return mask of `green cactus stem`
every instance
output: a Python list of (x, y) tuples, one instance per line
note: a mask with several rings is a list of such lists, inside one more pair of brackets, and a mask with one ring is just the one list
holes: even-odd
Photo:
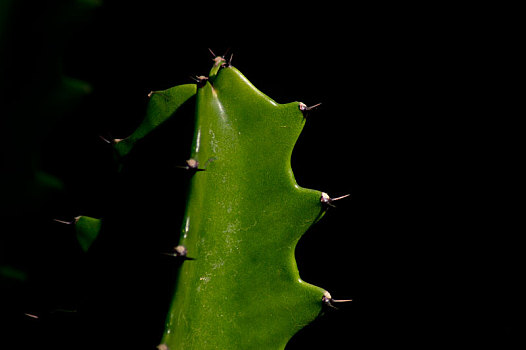
[(315, 318), (321, 310), (324, 290), (301, 281), (294, 259), (294, 249), (301, 235), (322, 215), (321, 192), (300, 188), (296, 183), (290, 165), (291, 152), (305, 122), (299, 103), (278, 104), (260, 92), (234, 67), (220, 69), (214, 79), (210, 79), (198, 90), (196, 105), (196, 126), (191, 158), (201, 165), (211, 159), (205, 171), (194, 174), (180, 242), (196, 260), (184, 262), (181, 270), (163, 341), (171, 349), (215, 349), (219, 348), (240, 349), (279, 349), (284, 347), (292, 335)]
[(213, 349), (283, 349), (294, 334), (317, 317), (325, 304), (331, 307), (333, 301), (328, 292), (301, 280), (294, 256), (297, 242), (310, 226), (322, 217), (333, 200), (326, 193), (300, 187), (296, 182), (291, 167), (291, 154), (306, 121), (306, 114), (311, 108), (300, 102), (279, 104), (255, 88), (241, 73), (222, 57), (216, 57), (208, 77), (196, 77), (197, 84), (178, 86), (151, 94), (151, 99), (145, 120), (131, 136), (123, 140), (116, 140), (113, 145), (120, 156), (128, 154), (133, 144), (159, 126), (176, 112), (181, 105), (195, 95), (195, 122), (194, 137), (186, 168), (192, 175), (178, 246), (173, 257), (190, 256), (181, 265), (172, 303), (167, 317), (164, 334), (159, 348), (170, 349), (200, 350)]

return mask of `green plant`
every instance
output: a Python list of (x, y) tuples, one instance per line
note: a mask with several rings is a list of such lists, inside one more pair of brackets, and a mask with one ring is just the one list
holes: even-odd
[(181, 349), (282, 349), (296, 332), (319, 315), (324, 305), (331, 306), (334, 301), (328, 292), (301, 280), (295, 263), (294, 252), (297, 241), (311, 225), (321, 218), (334, 199), (322, 192), (298, 187), (290, 165), (292, 150), (306, 120), (307, 113), (312, 109), (299, 102), (278, 104), (255, 88), (242, 74), (221, 56), (217, 56), (208, 77), (196, 77), (197, 84), (188, 84), (150, 93), (150, 101), (145, 119), (132, 135), (124, 139), (112, 140), (118, 159), (124, 159), (140, 141), (170, 118), (178, 118), (177, 110), (187, 102), (195, 103), (195, 131), (189, 159), (184, 167), (192, 176), (179, 245), (172, 255), (186, 261), (181, 265), (174, 297), (160, 348)]
[[(335, 302), (325, 290), (301, 281), (294, 257), (296, 243), (307, 229), (324, 215), (333, 200), (324, 193), (298, 187), (291, 169), (291, 153), (311, 109), (298, 101), (281, 106), (257, 90), (241, 73), (222, 57), (216, 57), (208, 77), (196, 77), (197, 82), (150, 93), (146, 117), (129, 138), (111, 140), (120, 169), (128, 169), (130, 158), (168, 124), (190, 119), (195, 110), (195, 133), (187, 164), (181, 164), (191, 176), (186, 212), (184, 216), (179, 244), (170, 255), (181, 264), (174, 295), (160, 347), (205, 349), (210, 348), (283, 348), (294, 333), (317, 317), (322, 310)], [(81, 284), (81, 297), (58, 295), (52, 300), (46, 300), (54, 291), (43, 292), (34, 285), (57, 285), (56, 289), (66, 286), (72, 273), (83, 281), (85, 270), (60, 255), (53, 258), (54, 252), (70, 250), (84, 259), (100, 258), (98, 248), (109, 249), (104, 240), (117, 232), (111, 222), (134, 221), (128, 205), (114, 201), (114, 206), (98, 202), (96, 213), (103, 213), (102, 219), (88, 217), (94, 210), (78, 210), (67, 221), (77, 240), (75, 248), (66, 241), (55, 251), (48, 249), (64, 237), (57, 225), (42, 228), (44, 221), (69, 215), (48, 205), (53, 197), (61, 209), (77, 210), (64, 196), (67, 192), (79, 202), (86, 200), (61, 174), (42, 166), (50, 135), (60, 135), (56, 128), (75, 133), (74, 129), (62, 126), (78, 116), (76, 107), (87, 100), (84, 96), (92, 93), (91, 85), (64, 75), (62, 67), (64, 44), (82, 13), (96, 5), (96, 1), (63, 1), (41, 6), (48, 11), (45, 16), (34, 15), (23, 21), (13, 21), (15, 30), (7, 20), (24, 16), (24, 6), (10, 2), (2, 3), (3, 9), (14, 8), (16, 16), (0, 15), (0, 48), (4, 54), (0, 58), (2, 104), (7, 106), (5, 149), (10, 149), (7, 163), (14, 172), (1, 172), (3, 194), (0, 203), (8, 246), (10, 237), (18, 237), (24, 242), (23, 230), (35, 233), (24, 237), (40, 238), (44, 243), (41, 257), (26, 261), (18, 254), (16, 260), (3, 257), (0, 266), (0, 282), (13, 296), (20, 290), (32, 290), (29, 298), (19, 297), (13, 314), (26, 316), (23, 322), (49, 322), (39, 330), (42, 335), (56, 327), (49, 320), (66, 310), (69, 317), (79, 317), (77, 324), (100, 319), (102, 312), (94, 316), (85, 310), (103, 298), (94, 294), (88, 283)], [(66, 343), (77, 338), (75, 332), (68, 335), (59, 326), (60, 334), (49, 333), (50, 343)], [(14, 32), (31, 40), (30, 55), (20, 48), (24, 41), (3, 41)], [(34, 55), (30, 65), (18, 64), (24, 68), (10, 72), (11, 63)], [(38, 82), (30, 89), (18, 82), (21, 72)], [(70, 163), (86, 162), (84, 169), (94, 169), (100, 164), (78, 157)], [(56, 272), (55, 279), (47, 267), (70, 265), (69, 270)], [(29, 34), (19, 30), (36, 18)], [(36, 335), (31, 340), (36, 344), (46, 344)], [(39, 258), (46, 262), (40, 271), (34, 267), (40, 264)], [(40, 45), (42, 52), (35, 56), (33, 48)], [(97, 332), (88, 327), (83, 337)], [(12, 322), (12, 313), (6, 312), (3, 317)], [(27, 101), (31, 101), (31, 108), (21, 108)], [(19, 253), (25, 249), (14, 241)], [(12, 303), (10, 298), (4, 298), (3, 305)], [(126, 304), (125, 292), (118, 298)], [(143, 200), (137, 200), (139, 206), (148, 205)], [(91, 248), (99, 237), (99, 247)], [(35, 36), (43, 27), (42, 38)], [(80, 179), (89, 179), (90, 171)], [(131, 192), (143, 190), (134, 186)], [(18, 328), (26, 333), (24, 324)], [(25, 227), (16, 226), (23, 220)], [(133, 193), (125, 197), (133, 199)]]

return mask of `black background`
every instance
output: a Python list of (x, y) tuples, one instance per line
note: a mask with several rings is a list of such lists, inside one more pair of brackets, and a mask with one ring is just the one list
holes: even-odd
[[(298, 184), (337, 196), (350, 193), (300, 240), (296, 253), (300, 275), (306, 281), (329, 290), (335, 299), (354, 299), (336, 311), (330, 311), (293, 338), (286, 349), (365, 349), (385, 347), (428, 348), (496, 341), (502, 345), (514, 332), (508, 313), (513, 306), (509, 296), (511, 269), (516, 257), (503, 251), (506, 245), (492, 235), (509, 233), (493, 210), (489, 216), (478, 213), (483, 191), (493, 193), (478, 176), (500, 165), (482, 159), (495, 151), (479, 141), (494, 140), (499, 131), (486, 132), (486, 119), (495, 106), (478, 93), (489, 77), (478, 73), (485, 64), (479, 60), (489, 52), (479, 42), (489, 37), (485, 27), (463, 22), (469, 12), (459, 8), (422, 8), (374, 5), (227, 3), (183, 5), (178, 2), (151, 1), (144, 3), (106, 0), (81, 27), (67, 34), (61, 61), (63, 73), (90, 83), (93, 92), (42, 138), (39, 163), (43, 169), (64, 181), (66, 193), (47, 199), (38, 211), (6, 214), (1, 237), (2, 263), (27, 272), (28, 281), (2, 287), (2, 321), (10, 325), (2, 330), (2, 340), (30, 348), (37, 345), (57, 349), (154, 348), (159, 342), (177, 265), (159, 254), (175, 245), (184, 207), (186, 175), (174, 167), (184, 162), (191, 137), (191, 122), (180, 127), (177, 135), (159, 133), (159, 140), (148, 143), (123, 175), (116, 174), (110, 148), (98, 136), (125, 138), (143, 118), (148, 92), (190, 82), (190, 75), (206, 75), (212, 63), (208, 47), (218, 54), (233, 53), (233, 63), (256, 87), (280, 103), (295, 101), (322, 105), (310, 115), (293, 154), (292, 165)], [(41, 62), (49, 50), (43, 38), (46, 5), (30, 4), (33, 8), (13, 23), (17, 39), (10, 43), (4, 96), (15, 96), (21, 104), (8, 104), (6, 116), (15, 108), (32, 108), (22, 96), (42, 79)], [(105, 217), (107, 225), (87, 256), (81, 253), (69, 229), (52, 221), (53, 217), (67, 220), (78, 215)], [(2, 143), (4, 153), (9, 153), (10, 142)], [(18, 131), (8, 131), (9, 135), (24, 136)], [(160, 143), (170, 151), (158, 152)]]

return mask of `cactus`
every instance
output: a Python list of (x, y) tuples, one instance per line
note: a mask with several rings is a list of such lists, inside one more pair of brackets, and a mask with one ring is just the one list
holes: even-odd
[[(324, 215), (333, 200), (324, 193), (299, 187), (295, 181), (290, 162), (292, 150), (311, 109), (298, 102), (280, 105), (257, 90), (241, 73), (222, 57), (214, 57), (215, 63), (207, 77), (197, 77), (197, 82), (151, 93), (145, 119), (129, 137), (112, 141), (120, 166), (126, 168), (135, 151), (141, 152), (144, 141), (170, 123), (178, 122), (196, 104), (195, 136), (189, 156), (178, 160), (190, 179), (188, 203), (182, 222), (181, 238), (175, 231), (173, 259), (181, 263), (172, 304), (167, 316), (164, 335), (155, 341), (169, 348), (283, 348), (292, 335), (319, 315), (323, 308), (335, 302), (325, 290), (301, 281), (294, 257), (296, 243), (307, 229)], [(84, 274), (93, 262), (99, 263), (101, 245), (94, 244), (99, 238), (105, 253), (122, 244), (107, 247), (108, 237), (116, 237), (115, 229), (127, 211), (113, 193), (102, 199), (105, 188), (100, 183), (74, 180), (74, 170), (64, 175), (63, 170), (71, 164), (74, 169), (88, 170), (79, 177), (84, 180), (104, 167), (100, 159), (83, 157), (71, 143), (65, 142), (58, 148), (72, 151), (55, 155), (48, 145), (61, 142), (51, 140), (60, 135), (85, 145), (78, 135), (80, 130), (97, 142), (97, 123), (110, 117), (111, 112), (101, 112), (95, 107), (81, 116), (74, 108), (82, 102), (105, 104), (100, 99), (100, 82), (79, 75), (91, 84), (75, 79), (68, 64), (66, 42), (76, 40), (73, 29), (100, 1), (62, 0), (32, 8), (30, 17), (25, 14), (27, 2), (4, 1), (0, 6), (0, 58), (2, 126), (7, 132), (3, 142), (8, 167), (0, 175), (3, 184), (0, 205), (3, 220), (2, 253), (10, 251), (0, 259), (0, 279), (17, 287), (7, 291), (19, 299), (4, 298), (2, 306), (13, 304), (1, 317), (11, 322), (13, 315), (33, 315), (38, 317), (18, 320), (13, 324), (24, 332), (28, 322), (37, 322), (41, 334), (54, 327), (53, 323), (43, 324), (60, 316), (56, 309), (79, 311), (66, 315), (81, 321), (90, 320), (90, 307), (103, 299), (91, 284), (100, 271)], [(46, 340), (66, 343), (77, 336), (62, 331), (59, 337), (51, 333)], [(53, 218), (63, 218), (70, 225), (66, 229), (51, 222)], [(29, 346), (44, 346), (46, 341), (34, 335)], [(85, 334), (96, 340), (96, 327), (86, 329)], [(83, 195), (91, 189), (101, 190), (90, 198)], [(75, 186), (83, 182), (85, 192), (80, 193)], [(180, 218), (175, 213), (173, 223), (180, 225)], [(77, 285), (68, 289), (73, 275)], [(126, 292), (119, 299), (126, 303)], [(85, 215), (100, 215), (102, 220)], [(112, 311), (102, 305), (99, 310)], [(102, 198), (94, 206), (94, 198)]]
[(295, 180), (290, 163), (293, 147), (305, 123), (307, 114), (313, 108), (299, 102), (278, 104), (258, 90), (234, 67), (221, 56), (217, 56), (208, 77), (196, 77), (197, 84), (188, 84), (150, 93), (151, 100), (145, 118), (138, 128), (128, 138), (112, 140), (119, 160), (125, 158), (138, 142), (170, 118), (177, 118), (177, 109), (195, 95), (195, 128), (190, 157), (183, 167), (192, 175), (185, 214), (182, 225), (179, 244), (173, 255), (183, 260), (160, 349), (283, 349), (295, 333), (318, 316), (324, 306), (335, 302), (327, 291), (300, 280), (294, 257), (296, 243), (307, 229), (322, 217), (333, 201), (326, 193), (299, 187)]
[[(186, 84), (150, 93), (145, 119), (127, 138), (111, 140), (120, 169), (126, 169), (135, 152), (141, 152), (144, 141), (155, 139), (168, 123), (176, 123), (185, 117), (184, 112), (195, 110), (195, 132), (191, 152), (178, 163), (190, 177), (188, 200), (180, 237), (176, 232), (173, 239), (176, 247), (168, 256), (181, 263), (172, 303), (167, 315), (164, 335), (155, 340), (160, 348), (178, 349), (239, 348), (283, 348), (295, 333), (318, 316), (323, 308), (335, 302), (326, 291), (301, 281), (294, 257), (296, 243), (307, 229), (324, 215), (333, 200), (324, 193), (298, 187), (291, 169), (290, 156), (311, 108), (297, 102), (280, 105), (256, 89), (241, 73), (222, 57), (215, 57), (213, 66), (207, 77), (199, 76), (195, 84)], [(47, 334), (47, 342), (65, 343), (76, 338), (76, 334), (49, 333), (60, 314), (57, 310), (69, 310), (65, 324), (76, 324), (90, 319), (94, 315), (91, 307), (102, 299), (92, 285), (99, 271), (86, 272), (93, 260), (100, 264), (100, 245), (94, 244), (101, 237), (103, 246), (128, 210), (115, 200), (119, 209), (103, 203), (93, 210), (94, 206), (72, 204), (64, 195), (70, 195), (81, 204), (90, 201), (75, 190), (61, 172), (51, 170), (43, 156), (49, 157), (50, 138), (71, 131), (71, 119), (79, 120), (75, 109), (92, 92), (92, 86), (66, 75), (61, 65), (65, 42), (80, 15), (96, 5), (96, 1), (65, 0), (44, 6), (54, 16), (42, 16), (30, 33), (42, 28), (42, 49), (40, 63), (25, 73), (39, 83), (29, 89), (17, 80), (17, 73), (9, 65), (26, 51), (11, 50), (10, 36), (27, 21), (11, 21), (22, 14), (23, 6), (13, 1), (3, 3), (0, 18), (0, 50), (9, 54), (0, 56), (0, 68), (3, 112), (7, 111), (1, 125), (9, 131), (3, 141), (4, 149), (12, 149), (5, 163), (15, 172), (2, 172), (3, 194), (0, 203), (5, 232), (20, 238), (1, 241), (17, 248), (10, 255), (0, 257), (0, 287), (19, 298), (14, 303), (5, 297), (2, 306), (12, 304), (2, 317), (11, 322), (14, 315), (26, 315), (12, 325), (23, 333), (30, 321), (39, 327), (30, 347), (47, 345), (38, 335)], [(23, 261), (22, 231), (33, 232), (29, 236), (33, 261)], [(97, 326), (82, 333), (97, 341)], [(51, 222), (63, 218), (69, 227), (63, 228)], [(80, 156), (69, 161), (76, 164), (90, 162)], [(46, 249), (67, 236), (55, 250)], [(53, 198), (59, 204), (59, 211), (50, 204)], [(32, 108), (19, 108), (30, 100)], [(39, 242), (46, 242), (41, 251), (36, 248)], [(104, 189), (93, 181), (92, 188)], [(102, 220), (85, 215), (102, 215)], [(90, 129), (97, 122), (90, 119)], [(17, 226), (23, 219), (25, 227)], [(68, 211), (75, 212), (67, 219)]]

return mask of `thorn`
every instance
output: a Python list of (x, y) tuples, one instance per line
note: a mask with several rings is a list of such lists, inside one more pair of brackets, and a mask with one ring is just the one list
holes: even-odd
[(67, 224), (69, 225), (77, 223), (78, 221), (81, 217), (82, 216), (76, 216), (73, 221), (67, 221), (56, 219), (54, 219), (52, 220), (63, 224)]
[(190, 78), (196, 82), (199, 87), (203, 87), (206, 83), (207, 80), (208, 82), (208, 77), (204, 76), (190, 76)]
[(105, 138), (101, 135), (99, 135), (99, 138), (103, 141), (108, 144), (109, 144), (113, 143), (109, 140)]
[(169, 350), (168, 346), (165, 344), (159, 344), (157, 347), (158, 350)]
[(187, 165), (185, 166), (176, 166), (177, 168), (181, 168), (186, 170), (199, 171), (205, 171), (206, 169), (199, 168), (199, 163), (197, 160), (193, 159), (188, 159), (190, 160), (186, 160)]
[(186, 247), (182, 245), (177, 245), (179, 246), (174, 247), (174, 251), (176, 255), (185, 257), (187, 254), (187, 249)]
[(223, 67), (225, 63), (225, 61), (224, 57), (220, 56), (217, 56), (214, 60), (214, 66), (219, 66), (220, 64), (222, 68)]
[(77, 220), (72, 221), (70, 222), (57, 219), (53, 219), (53, 221), (64, 224), (68, 224), (69, 225), (74, 224)]
[(305, 110), (309, 111), (318, 107), (323, 103), (319, 103), (312, 106), (306, 108), (308, 109)]
[(332, 302), (335, 303), (340, 303), (351, 302), (354, 300), (350, 299), (340, 300), (332, 299)]
[(346, 198), (350, 196), (350, 194), (345, 194), (347, 195), (339, 196), (341, 197), (332, 198), (332, 201), (335, 201), (340, 200)]
[(39, 316), (33, 314), (25, 313), (24, 314), (25, 316), (35, 319), (39, 319)]
[(161, 253), (161, 254), (169, 256), (183, 258), (183, 260), (194, 260), (196, 259), (187, 256), (187, 251), (186, 247), (182, 245), (177, 245), (179, 246), (174, 247), (174, 252), (170, 253)]
[[(222, 68), (227, 68), (232, 66), (233, 53), (231, 53), (229, 58), (227, 62), (224, 58), (223, 61), (224, 63), (222, 64)], [(225, 54), (226, 56), (226, 53)]]
[(112, 133), (107, 132), (106, 135), (109, 137), (105, 137), (101, 135), (99, 135), (99, 138), (104, 142), (108, 144), (114, 144), (118, 142), (122, 141), (122, 139), (114, 139), (111, 134)]
[(172, 257), (181, 258), (184, 260), (195, 260), (195, 258), (183, 256), (181, 256), (176, 253), (167, 253), (163, 252), (160, 254)]
[(320, 106), (323, 103), (318, 103), (310, 107), (301, 102), (299, 104), (299, 108), (302, 113), (306, 116), (308, 112)]
[[(213, 56), (214, 66), (219, 66), (219, 65), (223, 66), (225, 61), (224, 55), (222, 56), (217, 56), (209, 47), (208, 49), (212, 55)], [(228, 53), (228, 50), (227, 51)]]
[(322, 192), (320, 201), (321, 201), (322, 204), (332, 206), (330, 207), (335, 207), (335, 206), (332, 202), (346, 198), (350, 196), (350, 194), (347, 194), (339, 197), (333, 198), (330, 197), (327, 193), (323, 192)]
[(199, 164), (200, 163), (196, 160), (194, 159), (190, 159), (186, 161), (188, 168), (197, 171), (202, 171), (205, 169), (200, 169), (198, 168)]
[(322, 302), (327, 306), (335, 309), (339, 309), (337, 307), (332, 304), (334, 303), (338, 303), (351, 302), (352, 300), (353, 299), (341, 300), (334, 300), (328, 291), (325, 291), (323, 296), (322, 298)]

